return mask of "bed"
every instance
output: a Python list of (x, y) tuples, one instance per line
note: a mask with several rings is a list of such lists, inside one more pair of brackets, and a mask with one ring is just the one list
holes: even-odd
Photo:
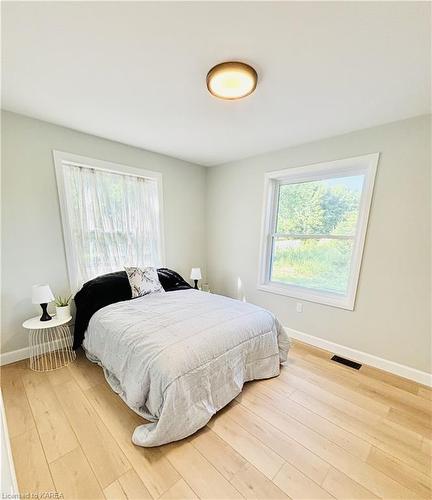
[(239, 394), (246, 381), (273, 377), (279, 374), (280, 364), (286, 360), (289, 347), (289, 339), (278, 321), (269, 311), (248, 303), (192, 289), (188, 286), (167, 293), (152, 294), (130, 300), (123, 300), (104, 306), (91, 315), (85, 332), (83, 344), (87, 357), (102, 366), (108, 382), (131, 409), (151, 422), (135, 428), (131, 441), (140, 446), (157, 446), (185, 438), (207, 424), (211, 417)]

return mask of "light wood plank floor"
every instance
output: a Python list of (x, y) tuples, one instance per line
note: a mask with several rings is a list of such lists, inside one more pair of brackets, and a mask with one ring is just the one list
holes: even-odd
[(185, 440), (158, 448), (139, 448), (130, 443), (133, 429), (144, 421), (127, 407), (109, 388), (99, 367), (89, 362), (81, 352), (73, 365), (51, 373), (32, 373), (24, 361), (3, 367), (1, 383), (20, 493), (57, 492), (65, 498), (86, 499), (105, 498), (109, 499), (270, 498), (316, 499), (327, 498), (357, 499), (374, 498), (432, 498), (431, 481), (432, 391), (425, 387), (366, 366), (358, 371), (330, 362), (331, 354), (296, 342), (290, 352), (289, 360), (278, 378), (248, 383), (239, 397), (214, 417), (204, 429)]

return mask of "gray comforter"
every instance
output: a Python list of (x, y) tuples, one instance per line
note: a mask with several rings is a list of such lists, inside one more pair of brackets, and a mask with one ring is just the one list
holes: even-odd
[(182, 290), (167, 293), (153, 294), (128, 301), (116, 303), (103, 308), (93, 315), (88, 327), (83, 345), (89, 359), (100, 364), (110, 385), (133, 410), (152, 422), (135, 428), (132, 439), (135, 444), (142, 446), (157, 446), (187, 437), (205, 425), (215, 413), (238, 395), (246, 381), (272, 377), (279, 374), (280, 363), (286, 360), (290, 341), (280, 324), (270, 312), (254, 305), (225, 297), (193, 290)]

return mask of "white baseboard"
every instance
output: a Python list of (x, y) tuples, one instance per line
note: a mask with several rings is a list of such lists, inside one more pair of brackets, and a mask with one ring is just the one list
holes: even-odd
[(368, 365), (414, 381), (426, 386), (432, 387), (432, 374), (425, 372), (370, 354), (347, 347), (343, 346), (339, 344), (286, 327), (285, 328), (287, 334), (292, 338), (311, 345), (331, 352), (338, 355), (360, 363)]
[[(30, 347), (26, 347), (21, 349), (16, 350), (5, 353), (1, 353), (0, 358), (0, 366), (9, 364), (26, 359), (30, 357)], [(61, 340), (55, 340), (51, 346), (51, 351), (57, 348), (61, 348), (63, 345)], [(48, 352), (48, 348), (43, 348), (41, 352)]]
[(17, 350), (4, 353), (1, 353), (0, 358), (0, 366), (6, 365), (9, 364), (26, 359), (30, 357), (30, 352), (29, 347), (24, 347), (26, 348), (19, 349)]

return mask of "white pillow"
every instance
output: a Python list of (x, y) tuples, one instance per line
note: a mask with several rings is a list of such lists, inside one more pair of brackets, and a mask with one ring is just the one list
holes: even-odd
[(140, 268), (138, 267), (125, 267), (125, 268), (132, 291), (132, 298), (138, 297), (153, 293), (165, 293), (165, 292), (158, 278), (157, 270), (153, 267)]

